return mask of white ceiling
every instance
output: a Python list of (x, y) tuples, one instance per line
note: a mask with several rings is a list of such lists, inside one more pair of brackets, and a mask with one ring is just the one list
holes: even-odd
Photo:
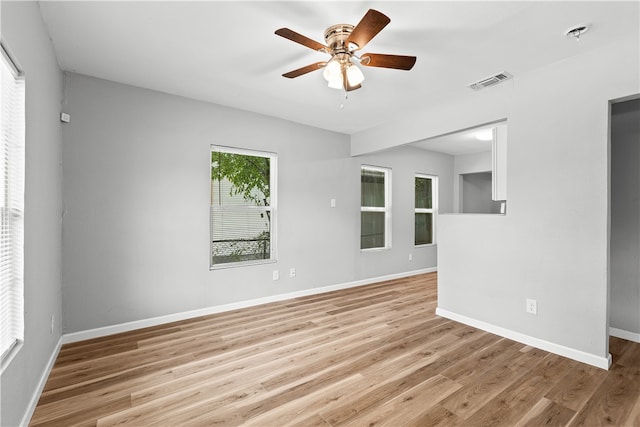
[[(623, 37), (639, 37), (638, 2), (610, 2), (436, 1), (282, 2), (262, 1), (136, 2), (42, 1), (40, 7), (61, 66), (65, 70), (264, 114), (343, 133), (350, 134), (402, 116), (408, 112), (437, 105), (447, 99), (476, 95), (465, 85), (498, 72), (507, 71), (518, 77), (532, 70), (591, 49), (602, 47)], [(287, 27), (322, 43), (324, 28), (337, 23), (356, 24), (370, 7), (389, 15), (392, 22), (364, 48), (364, 52), (414, 55), (419, 58), (411, 72), (362, 66), (366, 78), (361, 89), (351, 92), (344, 105), (341, 92), (327, 87), (320, 71), (286, 80), (280, 74), (311, 63), (326, 60), (327, 56), (275, 35), (276, 28)], [(564, 35), (564, 31), (573, 25), (587, 23), (592, 26), (579, 43)]]
[(480, 132), (488, 130), (498, 126), (508, 126), (504, 122), (499, 124), (495, 123), (476, 127), (471, 129), (466, 129), (461, 131), (424, 140), (409, 144), (414, 147), (426, 150), (444, 153), (454, 156), (492, 151), (492, 141), (479, 140), (476, 135)]

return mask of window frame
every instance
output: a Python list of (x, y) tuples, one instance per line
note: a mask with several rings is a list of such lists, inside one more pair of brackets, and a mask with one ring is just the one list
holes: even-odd
[[(391, 191), (392, 169), (384, 167), (362, 164), (360, 168), (360, 196), (361, 200), (360, 207), (360, 251), (363, 252), (379, 251), (391, 249), (392, 245), (392, 198)], [(384, 246), (368, 248), (362, 248), (362, 212), (384, 212), (385, 216)], [(384, 173), (384, 188), (385, 192), (384, 199), (384, 207), (362, 206), (362, 174), (364, 170)]]
[[(438, 177), (439, 176), (421, 173), (415, 173), (413, 181), (414, 187), (413, 195), (414, 193), (414, 247), (424, 247), (436, 245), (437, 243), (436, 225), (438, 209)], [(427, 243), (417, 244), (415, 243), (417, 231), (415, 227), (415, 219), (417, 214), (423, 214), (426, 213), (432, 213), (432, 243)], [(415, 206), (415, 178), (427, 179), (431, 180), (431, 191), (432, 189), (431, 198), (432, 198), (431, 203), (432, 208), (419, 208)]]
[[(213, 182), (210, 178), (210, 205), (209, 260), (210, 270), (214, 270), (272, 263), (277, 263), (277, 174), (278, 170), (276, 153), (257, 150), (247, 149), (211, 144), (209, 152), (209, 158), (211, 161), (212, 153), (217, 152), (267, 158), (270, 160), (269, 193), (269, 206), (234, 205), (226, 206), (214, 205), (212, 196), (213, 194), (211, 186)], [(269, 234), (270, 240), (269, 255), (269, 259), (261, 259), (242, 261), (213, 264), (213, 215), (214, 211), (225, 212), (230, 212), (265, 211), (270, 213), (270, 230)], [(210, 160), (209, 165), (209, 177), (211, 177), (211, 171), (212, 163)]]
[[(3, 43), (0, 43), (0, 53), (2, 65), (14, 79), (15, 84), (6, 94), (8, 99), (1, 99), (0, 105), (4, 111), (7, 101), (9, 117), (2, 116), (9, 120), (5, 128), (4, 118), (0, 131), (0, 139), (4, 156), (2, 168), (6, 168), (2, 174), (5, 180), (3, 184), (4, 189), (2, 209), (2, 235), (8, 239), (0, 244), (0, 255), (9, 258), (2, 261), (4, 265), (9, 264), (9, 268), (3, 268), (0, 289), (0, 295), (5, 303), (2, 307), (8, 311), (0, 312), (3, 338), (0, 342), (0, 374), (5, 370), (24, 344), (24, 221), (25, 215), (24, 206), (26, 123), (26, 84), (24, 74), (8, 52)], [(9, 248), (6, 255), (3, 249), (5, 245)]]

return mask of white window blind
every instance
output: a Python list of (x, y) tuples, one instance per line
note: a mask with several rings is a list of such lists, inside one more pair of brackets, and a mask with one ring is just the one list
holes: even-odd
[(212, 269), (263, 263), (275, 261), (277, 255), (276, 246), (276, 212), (277, 154), (227, 147), (211, 146), (211, 195), (210, 230), (211, 248), (210, 257)]
[(1, 84), (0, 103), (0, 130), (1, 134), (0, 151), (0, 196), (2, 200), (0, 207), (1, 222), (0, 227), (0, 354), (3, 365), (14, 346), (23, 340), (24, 328), (23, 291), (24, 192), (25, 114), (25, 84), (24, 80), (6, 53), (4, 48), (0, 48), (2, 55), (0, 62)]

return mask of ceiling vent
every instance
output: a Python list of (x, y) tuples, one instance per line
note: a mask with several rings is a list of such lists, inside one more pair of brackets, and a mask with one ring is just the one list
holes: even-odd
[(470, 88), (477, 91), (497, 84), (512, 78), (514, 76), (504, 70), (503, 72), (497, 74), (483, 79), (479, 81), (466, 85)]

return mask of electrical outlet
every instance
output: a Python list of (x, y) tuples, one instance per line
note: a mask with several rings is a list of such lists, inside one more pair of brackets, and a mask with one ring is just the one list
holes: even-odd
[(54, 331), (55, 319), (54, 315), (52, 313), (50, 320), (50, 334), (53, 334)]
[(279, 280), (279, 271), (277, 270), (273, 270), (273, 279), (274, 281)]
[(534, 299), (527, 299), (526, 302), (526, 312), (532, 314), (537, 315), (537, 301)]
[(409, 253), (408, 261), (409, 259), (410, 263), (413, 259), (412, 253)]
[(296, 272), (295, 268), (291, 267), (293, 268), (290, 268), (289, 274), (291, 278), (295, 277), (296, 276)]

